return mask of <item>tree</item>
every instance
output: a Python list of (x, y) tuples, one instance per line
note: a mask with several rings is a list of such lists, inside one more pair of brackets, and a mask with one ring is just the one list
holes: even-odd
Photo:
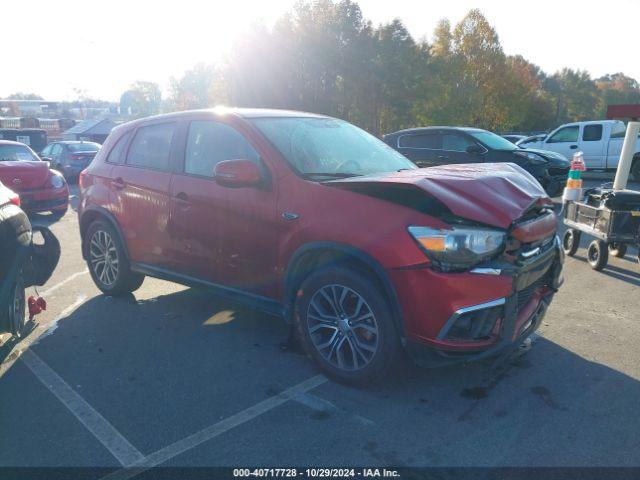
[(220, 74), (214, 65), (209, 65), (201, 63), (196, 65), (192, 70), (187, 70), (181, 79), (171, 78), (171, 101), (172, 107), (176, 110), (182, 110), (204, 108), (214, 106), (222, 98), (216, 98), (216, 85), (220, 78)]
[(144, 81), (137, 81), (132, 84), (128, 90), (123, 93), (120, 99), (120, 112), (136, 116), (147, 116), (159, 113), (162, 100), (160, 87), (156, 83)]

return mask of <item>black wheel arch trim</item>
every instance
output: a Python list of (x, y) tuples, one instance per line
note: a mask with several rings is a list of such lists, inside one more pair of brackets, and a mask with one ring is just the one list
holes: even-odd
[(288, 263), (285, 276), (283, 301), (284, 307), (284, 315), (286, 322), (293, 323), (293, 306), (296, 296), (299, 280), (294, 273), (298, 264), (304, 256), (314, 252), (329, 251), (343, 254), (348, 257), (352, 257), (362, 262), (373, 271), (382, 286), (389, 301), (393, 316), (393, 320), (403, 344), (405, 340), (405, 332), (400, 304), (396, 291), (387, 273), (377, 260), (367, 253), (351, 245), (338, 242), (326, 241), (308, 243), (298, 248), (294, 253)]
[(88, 223), (83, 229), (83, 218), (89, 213), (98, 214), (102, 219), (106, 219), (114, 229), (125, 253), (127, 260), (130, 260), (127, 244), (121, 229), (114, 215), (105, 208), (104, 207), (92, 205), (83, 210), (82, 214), (79, 220), (82, 243), (82, 253), (83, 259), (87, 260), (87, 254), (84, 239), (84, 234), (91, 224), (92, 222)]

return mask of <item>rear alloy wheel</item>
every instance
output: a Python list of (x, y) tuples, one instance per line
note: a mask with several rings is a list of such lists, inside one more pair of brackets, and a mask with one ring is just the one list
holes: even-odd
[(11, 290), (11, 296), (8, 308), (8, 318), (11, 331), (16, 337), (20, 338), (25, 334), (26, 326), (26, 309), (24, 285), (22, 275), (19, 274)]
[(608, 247), (609, 251), (609, 254), (613, 256), (618, 258), (622, 258), (626, 255), (627, 249), (627, 245), (625, 244), (615, 243), (611, 243)]
[(391, 312), (383, 294), (364, 276), (347, 268), (334, 267), (321, 270), (310, 275), (301, 285), (296, 306), (296, 321), (300, 336), (307, 351), (327, 374), (340, 381), (357, 385), (367, 384), (382, 378), (392, 366), (399, 350), (399, 342)]
[(107, 295), (122, 295), (130, 293), (140, 287), (144, 279), (143, 275), (131, 271), (130, 266), (118, 237), (113, 227), (104, 221), (98, 220), (90, 225), (85, 237), (87, 262), (91, 276), (98, 288)]
[(562, 242), (562, 246), (564, 253), (568, 256), (572, 256), (576, 253), (580, 243), (581, 236), (581, 232), (577, 230), (569, 228), (564, 233)]
[(606, 243), (600, 240), (595, 240), (590, 243), (588, 248), (587, 255), (587, 259), (590, 266), (595, 270), (601, 270), (607, 265), (608, 261), (608, 248)]

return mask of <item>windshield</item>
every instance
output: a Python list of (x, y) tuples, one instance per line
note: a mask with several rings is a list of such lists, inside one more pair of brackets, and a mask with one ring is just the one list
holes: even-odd
[(495, 150), (513, 151), (519, 149), (516, 145), (502, 137), (499, 136), (491, 132), (485, 131), (467, 131), (469, 134), (481, 142), (489, 148)]
[(68, 148), (70, 152), (96, 152), (100, 149), (100, 145), (96, 143), (90, 142), (85, 142), (81, 143), (73, 144), (68, 144)]
[(375, 174), (417, 168), (411, 161), (368, 133), (344, 121), (326, 118), (258, 118), (253, 120), (254, 125), (270, 140), (297, 172), (306, 177), (340, 177)]
[(38, 161), (39, 159), (26, 147), (19, 145), (0, 145), (0, 161)]

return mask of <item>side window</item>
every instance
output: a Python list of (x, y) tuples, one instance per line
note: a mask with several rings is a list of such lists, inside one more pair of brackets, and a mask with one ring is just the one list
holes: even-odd
[(565, 127), (559, 130), (548, 139), (546, 143), (576, 142), (578, 141), (579, 126), (570, 126), (569, 127)]
[(587, 125), (584, 127), (582, 139), (584, 141), (598, 141), (602, 139), (603, 128), (602, 124), (594, 124), (592, 125)]
[(184, 169), (185, 173), (212, 177), (216, 164), (224, 160), (245, 159), (258, 162), (259, 156), (247, 140), (233, 128), (225, 124), (213, 121), (192, 121), (190, 125), (186, 148)]
[(141, 127), (137, 130), (128, 152), (126, 164), (146, 168), (156, 169), (168, 171), (170, 168), (170, 154), (171, 146), (175, 130), (175, 123), (165, 123)]
[(409, 148), (432, 149), (441, 149), (438, 133), (426, 133), (410, 135), (404, 135), (399, 138), (398, 142), (399, 148)]
[(109, 153), (106, 161), (109, 163), (120, 164), (124, 163), (124, 158), (125, 150), (126, 146), (132, 132), (129, 131), (122, 135), (118, 140)]
[(47, 145), (41, 152), (41, 156), (46, 157), (50, 155), (51, 154), (52, 146), (53, 145)]
[(465, 152), (468, 147), (475, 144), (474, 142), (467, 138), (461, 135), (449, 133), (447, 133), (442, 136), (443, 150), (450, 151)]

